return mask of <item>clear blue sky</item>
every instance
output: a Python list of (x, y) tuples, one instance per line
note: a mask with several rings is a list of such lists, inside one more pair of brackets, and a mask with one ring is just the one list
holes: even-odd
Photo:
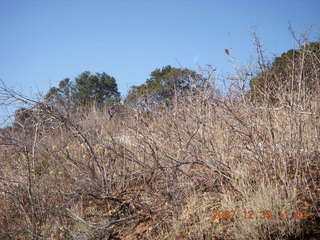
[(289, 22), (297, 32), (302, 32), (312, 25), (312, 37), (320, 37), (320, 0), (314, 0), (150, 0), (0, 0), (0, 78), (8, 85), (28, 95), (46, 91), (51, 86), (55, 86), (65, 77), (74, 77), (86, 70), (93, 72), (105, 72), (115, 77), (122, 95), (126, 93), (130, 86), (143, 83), (154, 69), (168, 64), (196, 69), (198, 65), (212, 64), (220, 71), (229, 71), (231, 67), (224, 52), (225, 48), (231, 49), (232, 54), (243, 64), (255, 55), (250, 32), (255, 27), (264, 44), (266, 50), (278, 54), (292, 48), (293, 42), (288, 30)]

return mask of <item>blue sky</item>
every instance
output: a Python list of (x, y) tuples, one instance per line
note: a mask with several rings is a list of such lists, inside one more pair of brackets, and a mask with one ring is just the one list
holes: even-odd
[(50, 86), (55, 86), (65, 77), (74, 77), (84, 71), (99, 72), (103, 71), (115, 77), (122, 95), (126, 93), (130, 86), (143, 83), (154, 69), (168, 64), (196, 69), (200, 65), (210, 64), (222, 72), (231, 71), (231, 64), (224, 52), (227, 47), (240, 63), (244, 64), (255, 56), (250, 32), (256, 28), (267, 52), (278, 54), (292, 48), (294, 44), (288, 30), (289, 22), (297, 32), (302, 32), (311, 27), (313, 40), (320, 36), (320, 0), (270, 0), (266, 1), (256, 0), (112, 0), (0, 0), (0, 78), (9, 86), (31, 96), (39, 92), (46, 92)]

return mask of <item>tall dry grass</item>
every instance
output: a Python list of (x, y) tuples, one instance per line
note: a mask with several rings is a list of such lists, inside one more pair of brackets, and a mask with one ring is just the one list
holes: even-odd
[[(10, 129), (1, 136), (0, 179), (0, 239), (305, 239), (319, 235), (319, 209), (320, 161), (319, 156), (320, 116), (318, 96), (296, 97), (295, 92), (287, 92), (295, 104), (288, 107), (287, 98), (274, 107), (266, 102), (258, 103), (249, 100), (246, 92), (241, 91), (218, 98), (208, 87), (177, 98), (171, 107), (152, 106), (152, 111), (147, 112), (138, 107), (125, 111), (110, 118), (106, 112), (97, 110), (68, 117), (43, 105), (41, 114), (32, 131)], [(43, 119), (50, 119), (52, 123), (48, 126)], [(299, 77), (293, 72), (291, 78)], [(281, 97), (281, 88), (277, 94)]]

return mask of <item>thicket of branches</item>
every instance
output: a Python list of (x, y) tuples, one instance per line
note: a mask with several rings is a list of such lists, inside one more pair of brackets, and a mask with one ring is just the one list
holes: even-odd
[[(110, 117), (107, 109), (92, 107), (90, 111), (80, 111), (69, 114), (46, 101), (33, 101), (5, 87), (0, 89), (1, 99), (4, 103), (16, 101), (29, 105), (16, 113), (15, 126), (0, 131), (0, 239), (193, 239), (294, 239), (314, 237), (319, 233), (320, 142), (320, 131), (319, 84), (313, 84), (313, 91), (307, 91), (304, 84), (312, 76), (313, 81), (318, 82), (317, 73), (320, 65), (316, 55), (310, 54), (311, 60), (305, 60), (310, 52), (307, 42), (299, 48), (299, 57), (293, 61), (299, 66), (298, 71), (289, 64), (285, 64), (286, 77), (290, 83), (300, 83), (301, 88), (288, 88), (286, 84), (259, 90), (259, 99), (251, 97), (257, 95), (243, 91), (243, 82), (240, 78), (232, 86), (239, 90), (236, 95), (232, 92), (223, 96), (217, 96), (211, 83), (215, 80), (214, 71), (208, 70), (203, 81), (194, 88), (185, 89), (178, 94), (171, 92), (169, 106), (166, 101), (157, 103), (133, 104)], [(180, 70), (174, 69), (173, 75), (165, 73), (163, 80), (159, 94), (176, 88), (180, 80), (172, 81), (172, 76)], [(270, 81), (266, 70), (258, 75), (254, 83)], [(273, 78), (285, 81), (283, 73), (268, 69)], [(262, 218), (262, 211), (272, 212), (272, 218)], [(271, 105), (269, 96), (276, 97), (276, 105)], [(218, 211), (228, 211), (224, 215), (214, 214)], [(162, 69), (157, 72), (161, 75), (166, 71), (171, 69)], [(310, 74), (305, 74), (304, 65)]]

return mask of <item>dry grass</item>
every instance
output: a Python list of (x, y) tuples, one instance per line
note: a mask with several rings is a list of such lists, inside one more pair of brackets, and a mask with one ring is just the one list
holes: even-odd
[[(71, 120), (49, 110), (43, 113), (58, 120), (55, 128), (45, 132), (41, 132), (41, 121), (38, 130), (31, 133), (20, 131), (5, 136), (10, 145), (1, 146), (0, 169), (0, 239), (199, 239), (306, 239), (319, 233), (319, 221), (320, 151), (319, 147), (320, 133), (320, 113), (315, 100), (305, 100), (291, 109), (280, 103), (277, 108), (250, 102), (242, 95), (217, 98), (208, 92), (203, 91), (197, 94), (181, 97), (171, 109), (158, 107), (150, 114), (138, 108), (109, 119), (105, 113), (94, 109), (88, 113), (80, 113)], [(313, 216), (299, 218), (297, 212), (303, 209)], [(119, 135), (133, 136), (121, 141)], [(303, 107), (308, 106), (307, 112)]]

